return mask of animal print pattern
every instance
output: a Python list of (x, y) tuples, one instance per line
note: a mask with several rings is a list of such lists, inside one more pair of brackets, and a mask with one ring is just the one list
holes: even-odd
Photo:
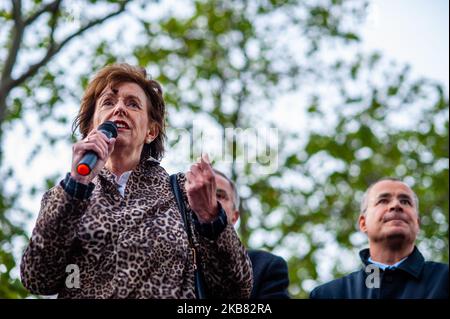
[[(117, 190), (113, 175), (105, 167), (93, 181), (95, 188), (89, 199), (80, 200), (69, 196), (59, 184), (44, 194), (39, 215), (28, 246), (23, 256), (20, 269), (23, 284), (31, 293), (45, 295), (57, 294), (59, 298), (195, 298), (193, 256), (188, 247), (188, 240), (169, 180), (167, 172), (155, 160), (147, 160), (140, 163), (130, 175), (123, 198)], [(249, 298), (252, 286), (252, 270), (250, 260), (232, 225), (228, 225), (215, 241), (202, 236), (192, 227), (195, 244), (202, 263), (209, 292), (213, 298)], [(65, 267), (73, 263), (79, 267), (79, 289), (66, 284), (69, 273)], [(185, 177), (180, 173), (177, 178), (183, 190), (189, 214), (193, 214), (188, 204), (184, 187)]]

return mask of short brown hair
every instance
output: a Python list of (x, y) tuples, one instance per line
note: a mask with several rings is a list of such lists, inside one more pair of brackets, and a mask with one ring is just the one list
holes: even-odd
[(158, 129), (159, 133), (157, 137), (149, 144), (144, 144), (141, 155), (141, 159), (151, 156), (158, 160), (162, 158), (164, 154), (165, 128), (165, 104), (161, 85), (156, 81), (148, 79), (145, 69), (129, 65), (125, 63), (109, 65), (100, 70), (89, 83), (82, 100), (79, 112), (73, 123), (73, 134), (79, 128), (82, 138), (86, 137), (91, 129), (92, 122), (95, 111), (96, 102), (100, 95), (106, 87), (113, 88), (122, 83), (127, 82), (135, 83), (141, 87), (145, 93), (150, 103), (147, 108), (149, 119), (154, 122)]

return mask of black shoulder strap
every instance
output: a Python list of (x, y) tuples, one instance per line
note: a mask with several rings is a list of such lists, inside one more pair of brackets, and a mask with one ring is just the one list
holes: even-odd
[(177, 174), (173, 174), (171, 175), (170, 176), (170, 182), (179, 210), (181, 214), (185, 229), (187, 233), (190, 244), (192, 245), (192, 242), (190, 226), (187, 216), (185, 204), (183, 198), (183, 197), (177, 178)]
[(194, 247), (191, 232), (189, 220), (187, 214), (182, 192), (178, 183), (177, 176), (178, 175), (174, 174), (170, 176), (170, 183), (182, 217), (186, 232), (188, 237), (189, 243), (190, 248), (193, 254), (194, 276), (195, 295), (197, 299), (206, 299), (207, 294), (206, 291), (206, 286), (204, 276), (200, 262), (198, 262), (197, 257), (196, 251)]

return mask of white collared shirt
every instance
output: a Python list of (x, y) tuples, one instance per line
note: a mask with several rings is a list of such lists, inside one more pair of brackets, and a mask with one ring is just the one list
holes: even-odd
[(377, 262), (373, 260), (369, 257), (368, 261), (373, 264), (377, 266), (384, 271), (386, 269), (393, 269), (398, 267), (403, 261), (407, 259), (407, 257), (406, 257), (402, 259), (396, 263), (392, 265), (388, 265), (383, 263)]
[(124, 197), (125, 187), (130, 175), (132, 172), (132, 170), (131, 170), (123, 173), (121, 176), (117, 177), (117, 176), (113, 174), (115, 176), (115, 180), (117, 188), (120, 194)]

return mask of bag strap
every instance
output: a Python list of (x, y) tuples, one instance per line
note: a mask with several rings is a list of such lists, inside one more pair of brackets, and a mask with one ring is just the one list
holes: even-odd
[(182, 195), (182, 193), (179, 186), (176, 173), (172, 175), (170, 175), (170, 183), (180, 212), (182, 216), (182, 218), (186, 232), (187, 233), (190, 246), (193, 248), (193, 245), (191, 232), (189, 220), (188, 221), (185, 204)]
[(200, 263), (198, 263), (195, 247), (193, 243), (191, 231), (190, 224), (189, 220), (187, 216), (186, 209), (181, 190), (179, 186), (176, 173), (175, 174), (170, 175), (170, 182), (172, 190), (175, 196), (176, 201), (180, 212), (182, 216), (183, 223), (188, 237), (189, 245), (193, 255), (194, 263), (193, 261), (194, 271), (194, 276), (195, 292), (197, 299), (206, 299), (206, 293), (204, 279), (202, 269)]

